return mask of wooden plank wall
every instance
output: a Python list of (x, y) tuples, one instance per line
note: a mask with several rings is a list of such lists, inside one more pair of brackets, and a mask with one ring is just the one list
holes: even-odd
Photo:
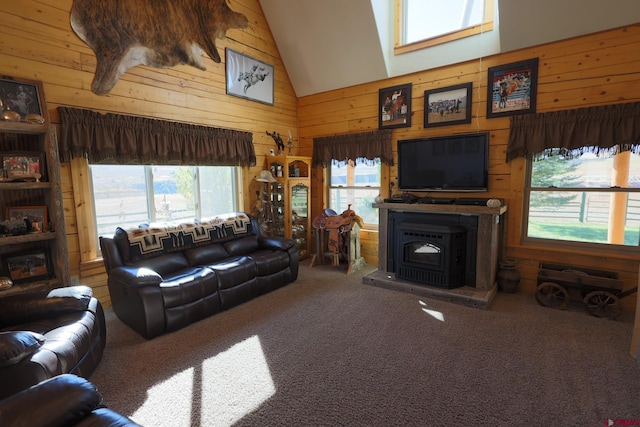
[[(490, 154), (490, 179), (489, 192), (479, 196), (504, 198), (509, 208), (506, 238), (506, 255), (518, 259), (523, 291), (531, 292), (535, 291), (538, 262), (543, 261), (558, 261), (577, 266), (588, 266), (618, 271), (627, 289), (636, 285), (638, 274), (638, 260), (632, 257), (566, 250), (551, 246), (537, 247), (520, 245), (520, 234), (525, 172), (525, 162), (521, 160), (505, 163), (505, 152), (509, 129), (509, 118), (486, 119), (487, 68), (536, 57), (540, 60), (539, 71), (537, 112), (544, 112), (626, 102), (640, 101), (640, 57), (636, 54), (640, 49), (640, 24), (628, 27), (507, 53), (431, 70), (300, 98), (298, 111), (300, 137), (305, 146), (311, 146), (313, 137), (374, 130), (378, 128), (378, 89), (412, 82), (412, 127), (393, 130), (393, 140), (466, 132), (489, 131), (491, 135)], [(472, 124), (423, 129), (424, 91), (467, 82), (473, 82)], [(315, 215), (324, 207), (326, 197), (320, 189), (324, 186), (323, 170), (314, 170), (312, 187), (314, 191), (312, 208)], [(365, 232), (362, 239), (363, 251), (369, 264), (377, 264), (377, 240), (374, 232)], [(634, 309), (635, 295), (622, 300), (624, 307)], [(385, 176), (396, 183), (397, 169), (392, 166)], [(382, 184), (387, 195), (389, 181)], [(442, 195), (453, 197), (457, 194)]]
[[(263, 169), (266, 153), (276, 145), (265, 131), (276, 131), (286, 136), (290, 129), (297, 138), (297, 99), (264, 16), (258, 0), (227, 0), (232, 9), (246, 15), (251, 27), (246, 30), (230, 30), (225, 40), (217, 40), (218, 49), (224, 63), (217, 64), (205, 55), (206, 72), (185, 65), (167, 69), (137, 67), (124, 74), (107, 96), (96, 96), (90, 90), (96, 63), (93, 51), (74, 34), (69, 22), (72, 0), (22, 0), (12, 2), (4, 2), (0, 10), (0, 75), (38, 80), (42, 80), (49, 111), (53, 124), (60, 123), (56, 108), (62, 106), (164, 119), (252, 132), (258, 161), (256, 167), (243, 170), (242, 192), (244, 210), (250, 211), (257, 190), (261, 188), (253, 179)], [(275, 66), (274, 107), (226, 95), (224, 53), (226, 46)], [(71, 164), (62, 164), (62, 173), (65, 211), (71, 273), (79, 281), (90, 285), (106, 307), (110, 305), (104, 269), (100, 262), (81, 263)]]
[[(394, 130), (394, 139), (490, 130), (490, 190), (487, 196), (504, 198), (509, 206), (507, 230), (507, 256), (518, 258), (525, 291), (533, 291), (538, 262), (562, 259), (569, 264), (596, 266), (619, 271), (627, 289), (635, 285), (638, 275), (638, 261), (630, 257), (617, 257), (587, 252), (579, 253), (548, 247), (533, 248), (519, 244), (525, 162), (521, 160), (504, 163), (509, 124), (508, 118), (485, 119), (486, 73), (488, 67), (536, 57), (540, 58), (538, 94), (538, 111), (551, 111), (640, 100), (640, 60), (637, 55), (640, 44), (640, 25), (636, 25), (395, 78), (318, 94), (297, 99), (259, 4), (258, 0), (229, 0), (230, 8), (247, 15), (251, 24), (250, 30), (229, 30), (226, 39), (217, 41), (221, 57), (227, 46), (275, 66), (275, 106), (270, 106), (225, 95), (224, 65), (205, 58), (206, 72), (185, 65), (163, 70), (137, 66), (125, 74), (107, 96), (98, 96), (89, 91), (95, 67), (95, 55), (70, 29), (69, 16), (72, 0), (23, 0), (4, 4), (0, 12), (0, 75), (42, 80), (53, 123), (59, 123), (56, 107), (66, 106), (252, 131), (259, 164), (243, 171), (243, 207), (249, 211), (254, 200), (250, 196), (260, 189), (253, 179), (264, 166), (264, 158), (274, 142), (265, 132), (274, 130), (285, 135), (289, 129), (299, 139), (293, 154), (311, 156), (314, 137), (377, 129), (378, 89), (412, 82), (413, 127)], [(423, 91), (464, 82), (474, 82), (473, 120), (471, 124), (423, 130)], [(104, 270), (99, 262), (81, 264), (71, 164), (63, 164), (62, 175), (71, 272), (79, 281), (91, 284), (105, 306), (109, 305)], [(312, 216), (324, 206), (324, 175), (321, 169), (312, 172)], [(370, 264), (377, 264), (377, 232), (364, 230), (361, 236), (362, 252)], [(383, 172), (385, 196), (398, 171), (393, 167)], [(635, 305), (635, 297), (628, 297), (625, 306)]]

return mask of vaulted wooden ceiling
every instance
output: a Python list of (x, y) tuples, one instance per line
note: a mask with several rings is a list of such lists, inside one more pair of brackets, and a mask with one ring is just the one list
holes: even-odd
[(499, 19), (497, 29), (475, 37), (420, 51), (397, 56), (393, 56), (393, 0), (259, 0), (297, 95), (304, 96), (373, 81), (380, 80), (496, 54), (623, 26), (640, 22), (640, 0), (616, 0), (612, 2), (597, 0), (497, 0), (496, 13)]

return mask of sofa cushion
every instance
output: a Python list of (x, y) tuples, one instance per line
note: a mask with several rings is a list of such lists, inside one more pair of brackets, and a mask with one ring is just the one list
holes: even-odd
[(0, 367), (3, 367), (16, 364), (33, 354), (38, 349), (42, 346), (46, 339), (43, 335), (37, 333), (26, 331), (11, 331), (7, 332), (0, 332)]
[(197, 220), (190, 222), (176, 224), (172, 223), (154, 223), (126, 230), (118, 227), (115, 233), (115, 238), (120, 251), (126, 261), (134, 262), (146, 258), (154, 257), (164, 254), (181, 251), (202, 245), (207, 245), (213, 243), (220, 243), (252, 234), (251, 220), (246, 213), (237, 212), (235, 213), (222, 215), (211, 218)]
[(229, 258), (221, 262), (210, 265), (209, 267), (215, 271), (218, 281), (219, 289), (228, 289), (253, 280), (257, 275), (255, 262), (250, 258), (245, 256)]
[(145, 259), (135, 262), (124, 263), (129, 267), (144, 268), (157, 273), (163, 277), (175, 273), (175, 272), (189, 267), (189, 263), (182, 253), (177, 253), (173, 254), (165, 254), (153, 258)]
[(222, 244), (212, 244), (210, 245), (202, 246), (185, 251), (185, 256), (190, 266), (202, 266), (217, 262), (228, 257), (229, 255), (225, 248)]
[(290, 265), (290, 259), (287, 251), (269, 250), (264, 249), (256, 251), (246, 255), (256, 262), (257, 276), (267, 276), (284, 270)]
[(211, 269), (199, 267), (189, 267), (164, 278), (160, 286), (165, 309), (183, 305), (202, 299), (217, 292), (218, 288), (217, 276)]
[(242, 255), (250, 253), (255, 251), (259, 249), (259, 244), (256, 236), (250, 236), (237, 239), (224, 243), (224, 246), (226, 250), (231, 256), (236, 255)]

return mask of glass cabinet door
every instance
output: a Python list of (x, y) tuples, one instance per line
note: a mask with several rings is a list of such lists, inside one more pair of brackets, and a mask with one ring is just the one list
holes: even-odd
[(274, 236), (285, 237), (285, 201), (284, 186), (279, 182), (271, 183), (271, 190), (270, 194), (273, 213), (273, 223), (271, 233)]
[(291, 236), (295, 240), (301, 259), (309, 254), (309, 187), (301, 183), (291, 186)]

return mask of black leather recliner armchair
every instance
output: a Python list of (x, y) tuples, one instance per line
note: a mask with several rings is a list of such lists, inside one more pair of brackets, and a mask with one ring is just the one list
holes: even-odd
[(96, 389), (94, 385), (85, 379), (71, 374), (64, 374), (45, 381), (0, 401), (0, 425), (16, 427), (65, 427), (69, 426), (102, 427), (110, 426), (117, 427), (140, 426), (129, 418), (108, 408), (103, 404), (102, 397)]
[(106, 342), (105, 318), (103, 309), (99, 301), (93, 296), (91, 288), (84, 286), (73, 286), (44, 291), (15, 294), (0, 298), (0, 399), (10, 396), (20, 391), (60, 374), (72, 373), (87, 378), (91, 375), (101, 360)]

